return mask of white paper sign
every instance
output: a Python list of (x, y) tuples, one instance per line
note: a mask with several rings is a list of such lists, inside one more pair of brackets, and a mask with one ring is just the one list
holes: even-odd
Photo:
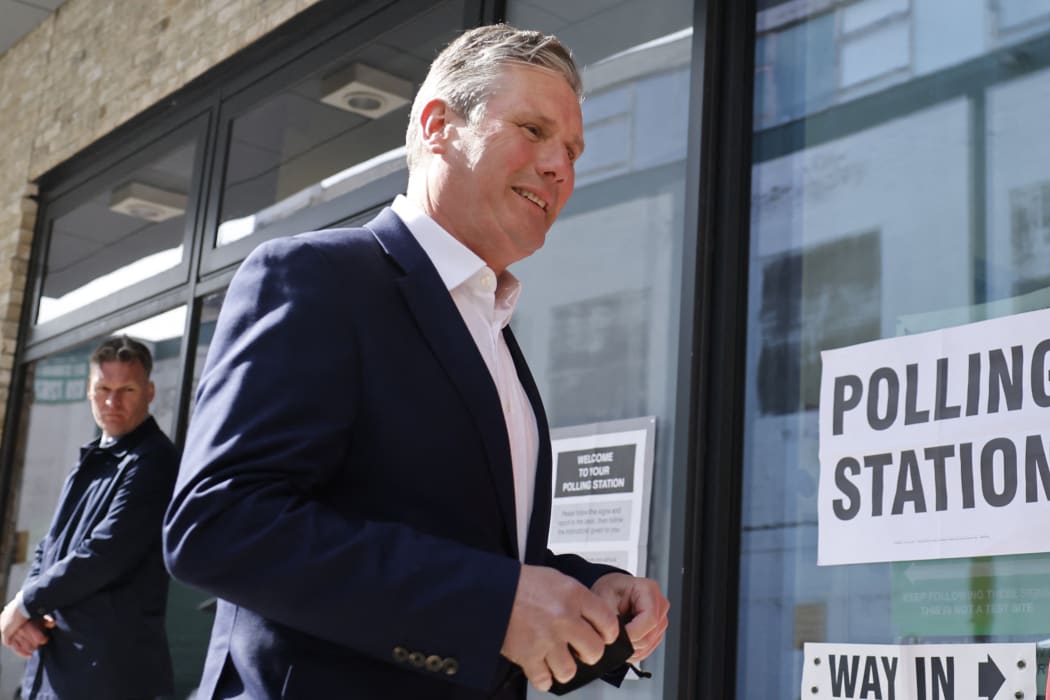
[(1041, 310), (937, 331), (877, 341), (823, 352), (820, 394), (819, 447), (818, 565), (826, 565), (1044, 552), (1050, 550), (1050, 364), (1050, 310)]
[(551, 516), (549, 546), (554, 553), (576, 553), (593, 562), (613, 565), (637, 575), (644, 575), (648, 522), (648, 516), (654, 449), (655, 417), (645, 417), (552, 430), (553, 467)]
[(1034, 699), (1036, 695), (1036, 647), (1034, 643), (943, 645), (876, 645), (807, 643), (804, 647), (804, 666), (801, 685), (801, 698), (815, 700), (1010, 700), (1017, 698)]

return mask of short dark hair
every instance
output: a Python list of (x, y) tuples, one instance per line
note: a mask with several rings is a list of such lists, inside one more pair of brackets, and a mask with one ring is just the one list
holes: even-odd
[(142, 343), (126, 335), (120, 335), (109, 338), (101, 343), (93, 352), (90, 359), (90, 363), (97, 366), (104, 362), (116, 361), (128, 363), (133, 362), (139, 362), (145, 370), (147, 378), (151, 375), (153, 364), (152, 357), (148, 348)]

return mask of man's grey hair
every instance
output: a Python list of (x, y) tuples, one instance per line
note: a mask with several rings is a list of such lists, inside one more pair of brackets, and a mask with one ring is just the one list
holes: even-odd
[(527, 65), (551, 70), (563, 76), (578, 98), (582, 99), (583, 91), (582, 81), (571, 51), (554, 36), (531, 30), (522, 30), (503, 23), (468, 30), (451, 42), (435, 59), (413, 102), (406, 138), (407, 159), (410, 172), (418, 159), (422, 148), (419, 123), (423, 107), (433, 98), (443, 99), (455, 113), (474, 125), (483, 116), (486, 101), (493, 93), (502, 69), (509, 64)]

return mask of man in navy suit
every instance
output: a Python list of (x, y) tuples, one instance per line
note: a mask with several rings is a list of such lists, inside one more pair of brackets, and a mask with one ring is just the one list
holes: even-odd
[(536, 251), (574, 188), (573, 164), (583, 150), (580, 79), (569, 51), (553, 37), (497, 25), (465, 32), (436, 59), (414, 102), (407, 134), (409, 190), (363, 228), (322, 231), (265, 243), (246, 259), (229, 287), (206, 361), (174, 498), (165, 521), (165, 558), (173, 575), (220, 598), (200, 691), (202, 698), (522, 698), (526, 678), (541, 691), (573, 677), (577, 660), (593, 664), (619, 633), (618, 613), (626, 618), (637, 661), (651, 653), (665, 634), (668, 604), (655, 582), (569, 555), (555, 556), (546, 547), (550, 513), (551, 447), (541, 399), (507, 324), (520, 289), (508, 266)]
[(161, 556), (161, 523), (176, 478), (178, 459), (176, 448), (148, 413), (155, 389), (149, 377), (153, 362), (148, 347), (124, 335), (104, 341), (91, 355), (88, 396), (101, 436), (81, 448), (80, 459), (66, 481), (49, 530), (36, 549), (30, 571), (21, 589), (0, 616), (3, 643), (28, 660), (24, 676), (22, 698), (40, 700), (129, 700), (171, 695), (173, 682), (171, 661), (165, 629), (165, 613), (169, 581)]

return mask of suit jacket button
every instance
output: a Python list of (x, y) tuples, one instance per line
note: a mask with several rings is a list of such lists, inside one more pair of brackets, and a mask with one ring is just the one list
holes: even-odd
[(408, 660), (409, 656), (409, 652), (405, 648), (401, 646), (396, 646), (393, 650), (392, 654), (394, 659), (398, 662), (404, 663)]
[(444, 673), (450, 676), (455, 675), (458, 671), (459, 667), (458, 662), (455, 658), (449, 657), (444, 660), (442, 666)]
[(429, 655), (425, 661), (425, 669), (432, 672), (440, 671), (442, 669), (443, 659), (436, 655)]
[(425, 666), (425, 657), (422, 653), (418, 652), (412, 652), (408, 658), (409, 662), (414, 666), (421, 668)]

